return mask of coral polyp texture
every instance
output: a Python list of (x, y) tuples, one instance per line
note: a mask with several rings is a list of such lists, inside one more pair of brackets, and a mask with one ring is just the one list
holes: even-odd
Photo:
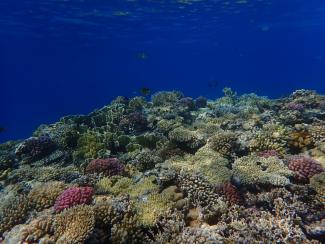
[(124, 165), (116, 158), (108, 158), (104, 159), (95, 159), (90, 162), (87, 166), (86, 171), (87, 173), (96, 174), (103, 174), (103, 175), (108, 177), (122, 174), (124, 170)]
[(126, 244), (189, 243), (302, 243), (320, 244), (325, 238), (325, 186), (325, 120), (324, 111), (325, 97), (309, 90), (299, 90), (286, 97), (274, 100), (252, 94), (239, 95), (229, 88), (225, 88), (223, 97), (213, 100), (200, 96), (195, 99), (176, 91), (163, 91), (153, 94), (151, 98), (138, 96), (133, 98), (118, 97), (109, 104), (86, 115), (69, 115), (50, 125), (40, 125), (30, 138), (0, 144), (0, 243), (96, 243)]
[(295, 175), (294, 175), (297, 180), (300, 181), (307, 181), (313, 176), (320, 173), (324, 172), (324, 170), (320, 163), (315, 160), (314, 159), (303, 156), (292, 156), (288, 158), (288, 165), (289, 169), (293, 171)]
[(54, 209), (56, 212), (60, 212), (67, 208), (69, 208), (76, 205), (83, 204), (90, 204), (92, 200), (93, 192), (94, 191), (92, 187), (70, 187), (61, 193), (57, 198), (54, 205)]

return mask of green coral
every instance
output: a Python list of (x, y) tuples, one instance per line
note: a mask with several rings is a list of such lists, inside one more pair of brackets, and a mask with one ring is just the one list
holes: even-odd
[(198, 132), (190, 130), (184, 127), (177, 127), (168, 134), (170, 140), (178, 146), (185, 149), (197, 149), (205, 144), (205, 140), (204, 135), (198, 133)]
[(206, 145), (198, 150), (194, 155), (187, 154), (183, 157), (176, 157), (167, 161), (168, 165), (179, 170), (185, 170), (194, 173), (199, 173), (203, 175), (210, 183), (215, 184), (220, 184), (229, 181), (232, 175), (231, 169), (229, 167), (229, 161), (220, 154), (216, 152)]
[(238, 158), (233, 165), (233, 171), (234, 177), (244, 184), (250, 185), (259, 184), (269, 184), (277, 186), (284, 186), (290, 183), (289, 177), (293, 175), (292, 173), (282, 161), (276, 157), (272, 157), (266, 158), (253, 155)]
[(226, 131), (222, 132), (219, 132), (215, 135), (210, 138), (209, 137), (208, 143), (211, 148), (216, 151), (222, 155), (226, 156), (230, 156), (236, 149), (236, 147), (237, 135), (234, 133), (230, 131)]

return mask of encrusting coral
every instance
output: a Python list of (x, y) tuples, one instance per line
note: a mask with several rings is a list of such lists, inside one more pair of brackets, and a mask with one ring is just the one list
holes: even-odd
[(41, 125), (28, 139), (8, 142), (0, 144), (0, 243), (60, 243), (64, 244), (99, 243), (123, 244), (194, 243), (299, 243), (321, 244), (325, 237), (324, 185), (325, 147), (324, 131), (325, 119), (325, 97), (313, 91), (299, 90), (286, 97), (270, 99), (252, 94), (239, 95), (229, 88), (225, 88), (223, 97), (213, 100), (200, 97), (194, 99), (176, 91), (160, 91), (151, 96), (128, 98), (119, 96), (109, 104), (86, 115), (69, 115), (50, 125)]

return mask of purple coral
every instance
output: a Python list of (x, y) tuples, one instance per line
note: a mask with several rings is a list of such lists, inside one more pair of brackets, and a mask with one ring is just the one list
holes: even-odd
[(133, 112), (123, 117), (120, 121), (119, 125), (120, 129), (127, 133), (138, 132), (145, 130), (147, 128), (148, 124), (146, 117), (141, 113), (139, 112)]
[(321, 164), (314, 160), (314, 159), (302, 156), (293, 156), (288, 159), (288, 168), (294, 172), (295, 174), (295, 178), (297, 181), (304, 182), (308, 182), (311, 177), (316, 174), (323, 172), (324, 170), (321, 165)]
[(59, 196), (56, 200), (54, 207), (55, 212), (58, 213), (64, 210), (64, 209), (69, 208), (76, 205), (83, 204), (90, 204), (92, 200), (93, 193), (94, 191), (92, 187), (70, 187), (62, 193)]
[(274, 157), (278, 157), (279, 159), (280, 155), (276, 150), (263, 150), (265, 151), (261, 151), (256, 154), (259, 156), (265, 158)]
[(55, 144), (50, 137), (46, 136), (41, 136), (39, 137), (32, 137), (27, 139), (18, 146), (15, 152), (16, 155), (22, 157), (20, 158), (24, 158), (24, 161), (30, 161), (38, 159), (52, 152), (55, 148)]
[(102, 174), (106, 176), (110, 177), (114, 175), (119, 175), (123, 173), (124, 171), (124, 165), (116, 158), (108, 158), (104, 159), (95, 159), (91, 161), (88, 165), (86, 169), (86, 172), (92, 174)]
[(296, 103), (292, 102), (290, 104), (289, 102), (286, 106), (287, 109), (292, 110), (302, 110), (306, 107), (302, 104), (300, 103)]

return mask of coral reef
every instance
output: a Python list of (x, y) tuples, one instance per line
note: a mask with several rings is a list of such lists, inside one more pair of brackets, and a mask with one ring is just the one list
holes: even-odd
[(325, 115), (324, 111), (325, 97), (313, 91), (299, 90), (286, 97), (270, 99), (252, 94), (239, 95), (230, 88), (225, 88), (223, 96), (215, 100), (208, 100), (201, 96), (194, 99), (176, 91), (160, 91), (151, 96), (127, 98), (122, 96), (117, 97), (109, 104), (86, 115), (69, 115), (50, 125), (40, 125), (29, 139), (7, 142), (0, 145), (0, 243), (78, 243), (147, 244), (170, 243), (303, 243), (320, 244), (325, 238), (324, 224), (325, 180)]

